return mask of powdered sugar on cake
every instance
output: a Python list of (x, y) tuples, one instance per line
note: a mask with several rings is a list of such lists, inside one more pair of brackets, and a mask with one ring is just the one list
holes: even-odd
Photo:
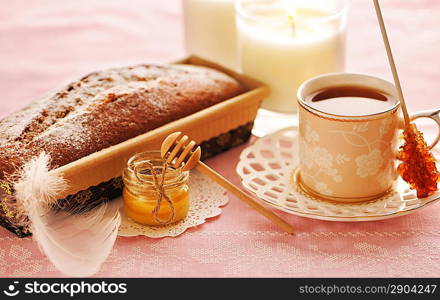
[[(116, 68), (90, 74), (58, 91), (51, 92), (23, 109), (0, 120), (0, 183), (6, 186), (11, 186), (18, 176), (23, 165), (45, 152), (50, 158), (48, 168), (53, 169), (77, 160), (88, 155), (124, 141), (233, 97), (245, 91), (244, 87), (234, 79), (217, 71), (204, 67), (177, 65), (140, 65), (131, 67)], [(0, 220), (4, 220), (19, 233), (26, 233), (26, 229), (19, 229), (21, 222), (17, 219), (18, 215), (14, 208), (14, 196), (0, 194)]]
[[(95, 72), (67, 85), (64, 89), (49, 94), (33, 103), (26, 108), (7, 117), (0, 121), (0, 149), (4, 152), (0, 156), (0, 179), (24, 162), (44, 151), (52, 157), (50, 168), (60, 166), (135, 136), (239, 94), (243, 89), (238, 82), (224, 74), (208, 68), (185, 65), (139, 65), (130, 67), (115, 68), (100, 72)], [(11, 161), (15, 167), (11, 168)]]

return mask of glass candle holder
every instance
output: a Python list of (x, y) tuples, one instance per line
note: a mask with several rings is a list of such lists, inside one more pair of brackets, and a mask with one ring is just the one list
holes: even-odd
[(125, 214), (136, 222), (145, 225), (164, 225), (176, 222), (186, 217), (189, 209), (189, 188), (188, 184), (189, 172), (167, 166), (163, 180), (162, 177), (165, 162), (158, 151), (150, 151), (137, 154), (128, 160), (127, 166), (123, 172), (123, 179), (124, 183), (123, 196)]
[[(301, 83), (308, 79), (324, 73), (341, 72), (345, 69), (345, 44), (346, 18), (348, 5), (346, 0), (237, 0), (236, 9), (238, 40), (239, 64), (243, 73), (260, 80), (268, 85), (271, 90), (271, 95), (263, 101), (262, 108), (270, 111), (265, 114), (260, 111), (257, 118), (256, 127), (260, 124), (267, 129), (281, 123), (287, 123), (284, 127), (293, 125), (293, 121), (287, 114), (295, 114), (297, 110), (296, 96), (297, 90)], [(259, 122), (261, 117), (266, 117), (267, 121)]]

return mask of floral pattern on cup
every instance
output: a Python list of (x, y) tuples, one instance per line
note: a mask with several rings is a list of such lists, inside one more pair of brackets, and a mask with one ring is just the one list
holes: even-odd
[(320, 138), (318, 133), (314, 130), (312, 130), (309, 121), (306, 126), (306, 130), (305, 139), (308, 143), (319, 142)]
[(394, 161), (389, 161), (388, 163), (384, 162), (383, 167), (383, 171), (379, 171), (374, 177), (375, 182), (373, 183), (385, 190), (389, 188), (389, 182), (392, 182), (397, 178), (398, 174), (395, 167)]
[(333, 191), (329, 188), (327, 184), (322, 182), (317, 182), (315, 185), (315, 189), (320, 193), (326, 195), (332, 195), (333, 193)]
[(379, 135), (380, 137), (384, 136), (384, 135), (389, 133), (389, 132), (392, 128), (392, 119), (390, 118), (385, 118), (381, 120), (379, 130)]
[[(302, 170), (301, 174), (303, 181), (315, 191), (321, 195), (338, 197), (339, 191), (354, 182), (369, 181), (379, 189), (385, 190), (389, 188), (390, 184), (393, 180), (393, 167), (386, 161), (392, 161), (395, 154), (391, 151), (397, 124), (396, 115), (392, 114), (385, 118), (360, 122), (349, 122), (339, 123), (332, 126), (319, 126), (317, 122), (326, 122), (318, 117), (305, 119), (299, 144), (300, 150)], [(351, 173), (346, 170), (353, 170)]]
[(359, 177), (364, 178), (369, 176), (373, 176), (377, 174), (383, 163), (383, 158), (381, 152), (376, 148), (369, 153), (358, 156), (355, 160), (357, 165), (357, 169), (356, 173)]
[(303, 164), (309, 169), (315, 168), (316, 170), (313, 175), (306, 173), (307, 178), (315, 182), (314, 187), (319, 193), (326, 195), (332, 195), (333, 193), (332, 189), (325, 183), (317, 180), (318, 176), (322, 176), (323, 173), (328, 176), (336, 183), (342, 183), (343, 178), (338, 171), (337, 165), (341, 165), (351, 160), (350, 157), (343, 153), (332, 153), (326, 148), (319, 145), (320, 135), (316, 131), (311, 128), (310, 124), (307, 124), (305, 128), (305, 136), (304, 140), (300, 142), (300, 148), (302, 148), (300, 152), (304, 154)]

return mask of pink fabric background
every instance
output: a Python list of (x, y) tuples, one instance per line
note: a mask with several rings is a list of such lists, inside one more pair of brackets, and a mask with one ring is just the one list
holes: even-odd
[[(297, 235), (287, 236), (232, 195), (222, 215), (176, 238), (150, 239), (144, 237), (119, 238), (110, 257), (97, 276), (163, 277), (190, 276), (205, 277), (241, 276), (252, 277), (275, 276), (343, 277), (350, 276), (440, 276), (440, 254), (439, 204), (405, 217), (381, 221), (360, 223), (326, 222), (279, 213), (297, 227)], [(32, 0), (10, 1), (1, 0), (0, 10), (0, 88), (2, 92), (0, 117), (21, 107), (45, 92), (92, 71), (107, 67), (147, 62), (168, 62), (184, 56), (180, 0), (149, 1), (95, 0), (62, 1), (50, 0)], [(408, 1), (404, 0), (387, 0), (382, 4), (407, 100), (412, 111), (440, 106), (438, 81), (440, 77), (440, 2), (433, 0)], [(391, 79), (371, 1), (352, 0), (348, 29), (348, 71), (369, 73)], [(20, 239), (0, 227), (0, 277), (21, 276), (62, 276), (47, 260), (30, 238)], [(239, 180), (234, 171), (242, 146), (208, 161), (211, 166), (237, 184)], [(427, 124), (427, 130), (434, 133), (434, 128)]]

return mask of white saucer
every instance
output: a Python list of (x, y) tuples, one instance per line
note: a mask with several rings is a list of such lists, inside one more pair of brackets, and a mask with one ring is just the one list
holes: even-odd
[(420, 209), (436, 202), (440, 199), (440, 191), (427, 198), (417, 198), (415, 191), (409, 190), (407, 184), (400, 178), (393, 189), (383, 197), (372, 201), (346, 204), (321, 200), (307, 193), (299, 187), (292, 174), (298, 168), (297, 145), (297, 138), (298, 132), (297, 127), (290, 127), (261, 138), (242, 152), (236, 169), (242, 181), (243, 186), (257, 197), (277, 209), (296, 215), (311, 218), (332, 221), (367, 221), (387, 219), (412, 213)]

